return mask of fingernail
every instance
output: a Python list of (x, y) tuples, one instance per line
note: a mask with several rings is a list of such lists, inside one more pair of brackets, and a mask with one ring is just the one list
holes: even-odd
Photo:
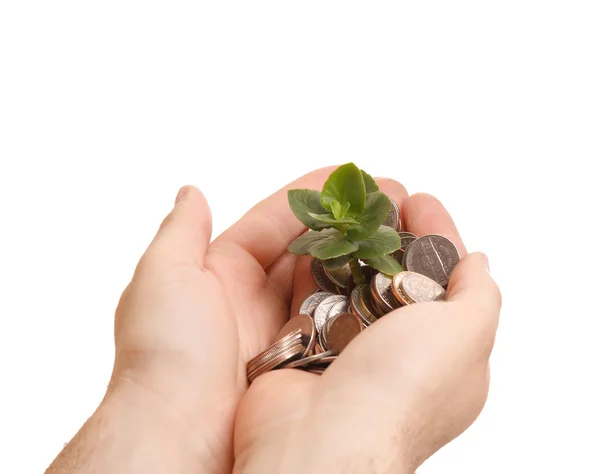
[(483, 262), (485, 270), (489, 273), (490, 273), (489, 264), (489, 260), (486, 254), (484, 253), (482, 253)]
[(179, 191), (176, 197), (175, 204), (176, 204), (182, 200), (183, 199), (184, 199), (187, 194), (189, 189), (188, 186), (183, 186)]

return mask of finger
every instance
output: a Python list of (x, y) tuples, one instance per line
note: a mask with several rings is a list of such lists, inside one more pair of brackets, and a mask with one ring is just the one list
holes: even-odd
[(281, 295), (288, 304), (292, 298), (294, 274), (298, 256), (289, 252), (285, 252), (282, 256), (275, 261), (266, 271), (267, 276), (271, 284), (279, 295)]
[(407, 230), (419, 236), (430, 234), (439, 234), (451, 240), (457, 248), (461, 256), (466, 255), (466, 249), (457, 229), (451, 217), (439, 200), (428, 194), (422, 193), (418, 193), (411, 196), (403, 202), (402, 213)]
[(233, 244), (238, 245), (254, 257), (261, 266), (265, 269), (272, 265), (287, 249), (290, 243), (305, 230), (304, 226), (294, 215), (289, 207), (287, 194), (288, 190), (305, 188), (320, 189), (329, 175), (336, 167), (327, 167), (312, 172), (289, 184), (258, 204), (249, 211), (237, 222), (217, 238), (212, 245), (219, 246)]
[(498, 325), (499, 315), (501, 307), (501, 293), (496, 283), (489, 274), (488, 259), (483, 253), (477, 252), (468, 255), (461, 260), (452, 272), (447, 293), (447, 301), (452, 305), (456, 306), (455, 316), (462, 321), (466, 333), (470, 335), (471, 343), (479, 346), (483, 357), (487, 360), (492, 350)]
[(157, 234), (142, 259), (145, 262), (158, 265), (172, 265), (187, 264), (202, 267), (212, 233), (212, 221), (210, 209), (204, 196), (199, 190), (192, 186), (185, 186), (179, 191), (174, 208), (163, 222)]
[(407, 191), (405, 187), (399, 182), (395, 180), (388, 178), (377, 178), (375, 179), (381, 191), (385, 193), (391, 200), (396, 202), (400, 210), (401, 215), (400, 217), (402, 221), (402, 207), (404, 202), (409, 196)]
[(488, 257), (479, 251), (468, 255), (461, 260), (453, 270), (450, 279), (447, 292), (447, 301), (458, 303), (462, 304), (476, 310), (484, 316), (489, 319), (492, 324), (497, 324), (498, 315), (501, 307), (501, 294), (497, 285), (489, 273)]

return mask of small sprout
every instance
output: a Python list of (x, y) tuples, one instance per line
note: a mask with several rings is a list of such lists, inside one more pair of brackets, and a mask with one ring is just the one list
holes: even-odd
[(366, 264), (387, 275), (391, 276), (403, 270), (399, 262), (390, 255), (401, 247), (401, 239), (395, 230), (383, 224), (392, 206), (390, 199), (380, 190), (372, 177), (353, 163), (348, 163), (337, 168), (326, 181), (321, 192), (315, 190), (305, 189), (289, 190), (288, 195), (289, 205), (295, 216), (311, 230), (302, 235), (289, 245), (289, 251), (299, 255), (311, 255), (321, 260), (327, 269), (335, 269), (350, 264), (355, 284), (364, 282), (360, 268), (359, 259)]

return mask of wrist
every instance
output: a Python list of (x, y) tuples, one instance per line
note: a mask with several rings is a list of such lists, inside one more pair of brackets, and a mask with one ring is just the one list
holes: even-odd
[(119, 382), (118, 384), (111, 384), (104, 398), (97, 409), (49, 468), (46, 474), (83, 474), (88, 473), (133, 474), (190, 473), (197, 472), (221, 474), (230, 471), (230, 456), (219, 456), (202, 432), (195, 432), (174, 412), (165, 408), (164, 402), (132, 384)]
[(229, 440), (220, 438), (221, 427), (217, 419), (199, 414), (192, 415), (186, 410), (174, 405), (171, 400), (167, 400), (159, 393), (151, 391), (128, 380), (121, 379), (116, 383), (111, 385), (98, 410), (102, 418), (110, 420), (118, 432), (131, 439), (131, 445), (140, 444), (134, 449), (147, 459), (155, 458), (154, 462), (148, 462), (147, 469), (133, 470), (132, 472), (165, 472), (200, 472), (215, 473), (230, 472), (230, 465), (228, 447)]
[(382, 428), (382, 423), (375, 421), (363, 424), (348, 420), (330, 418), (326, 416), (317, 421), (312, 416), (292, 426), (288, 423), (279, 430), (272, 431), (268, 437), (256, 440), (248, 449), (237, 454), (233, 474), (262, 474), (266, 472), (284, 472), (288, 474), (299, 474), (307, 472), (326, 472), (330, 474), (346, 474), (355, 472), (413, 474), (419, 463), (411, 453), (406, 435), (402, 427), (395, 426), (386, 433)]

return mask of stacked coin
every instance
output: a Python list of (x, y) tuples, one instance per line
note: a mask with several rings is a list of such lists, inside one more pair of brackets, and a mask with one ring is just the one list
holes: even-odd
[(263, 373), (280, 368), (298, 368), (320, 375), (339, 355), (349, 342), (364, 329), (388, 313), (403, 306), (423, 302), (444, 300), (451, 272), (459, 260), (459, 253), (453, 243), (443, 236), (435, 235), (417, 236), (408, 232), (398, 232), (403, 246), (393, 254), (406, 270), (398, 273), (392, 278), (365, 265), (361, 266), (366, 282), (355, 286), (349, 265), (333, 270), (327, 270), (320, 260), (313, 258), (311, 264), (312, 276), (319, 290), (306, 298), (301, 305), (298, 315), (293, 316), (277, 335), (275, 343), (248, 363), (248, 378), (250, 382)]

